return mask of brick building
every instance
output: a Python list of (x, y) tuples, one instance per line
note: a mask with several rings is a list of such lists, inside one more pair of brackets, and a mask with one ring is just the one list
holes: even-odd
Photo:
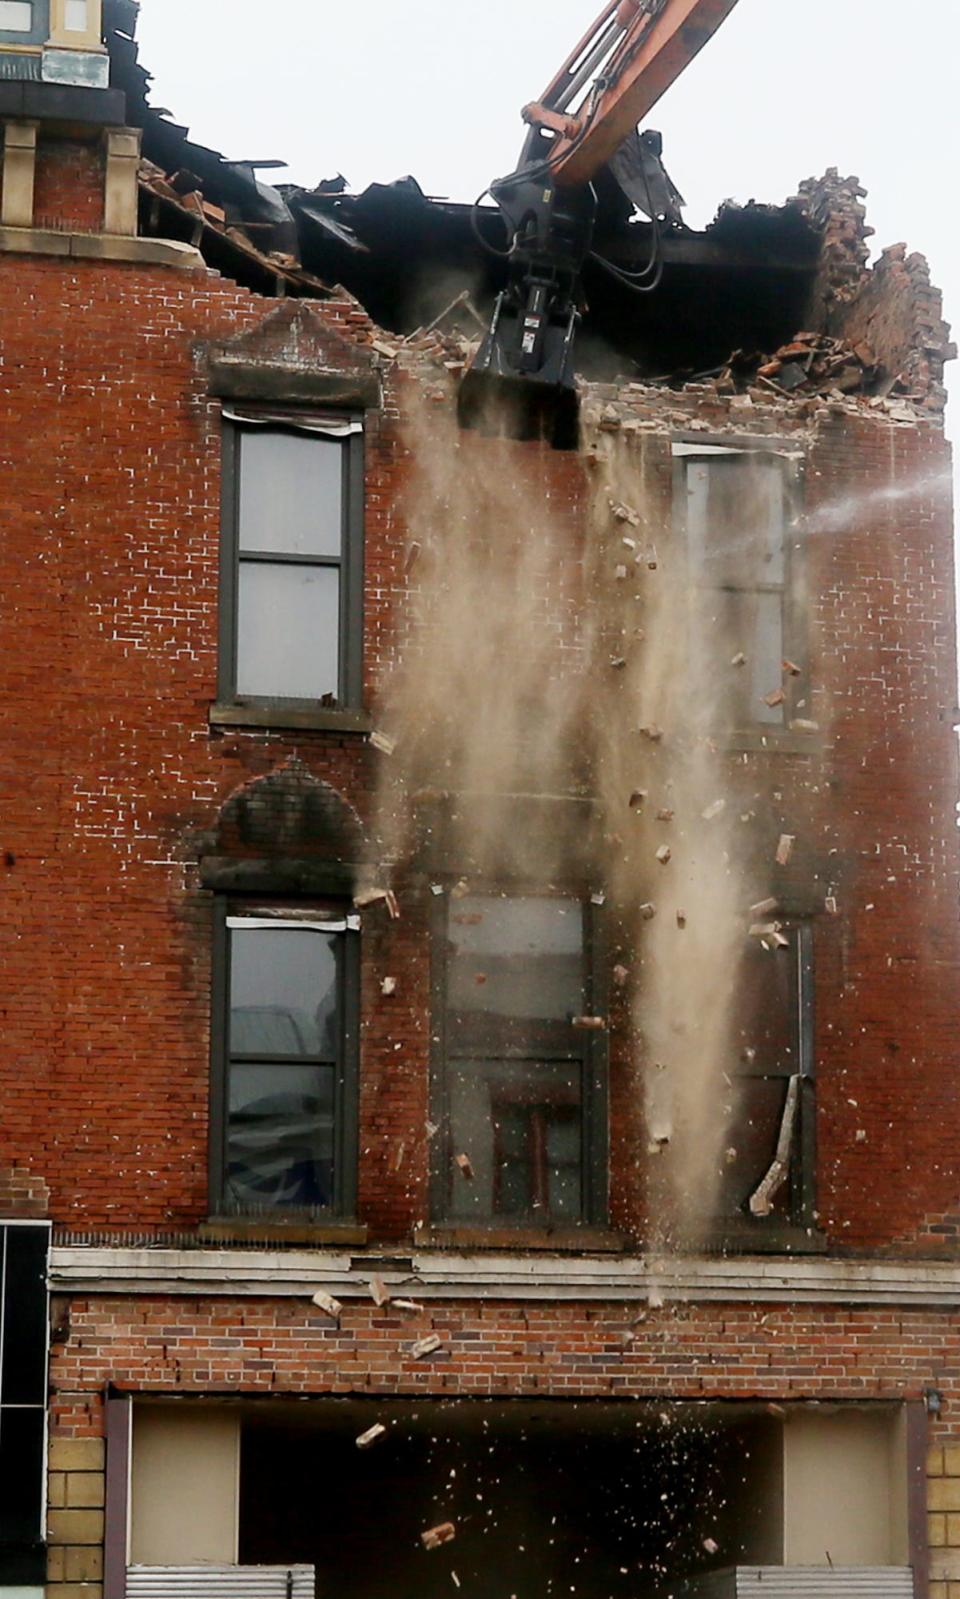
[[(0, 115), (4, 128), (0, 274), (4, 648), (0, 780), (4, 1039), (0, 1133), (0, 1594), (59, 1596), (352, 1592), (659, 1594), (960, 1595), (960, 1172), (956, 1155), (957, 795), (952, 530), (942, 371), (952, 351), (923, 259), (895, 247), (868, 269), (862, 190), (830, 173), (784, 207), (725, 208), (711, 230), (667, 236), (658, 304), (589, 280), (579, 452), (456, 431), (455, 387), (500, 268), (479, 253), (465, 208), (427, 202), (414, 185), (282, 193), (198, 145), (147, 104), (130, 0), (0, 1)], [(625, 265), (648, 247), (611, 204), (604, 227)], [(456, 1539), (427, 1551), (419, 1534), (449, 1521)]]

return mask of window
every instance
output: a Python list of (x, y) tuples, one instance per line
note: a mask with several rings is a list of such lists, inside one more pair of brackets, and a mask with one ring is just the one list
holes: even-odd
[(48, 33), (48, 6), (44, 0), (0, 0), (0, 37), (8, 36), (10, 42), (31, 43), (43, 42)]
[(221, 611), (220, 699), (229, 702), (281, 702), (297, 707), (359, 707), (362, 687), (363, 483), (363, 444), (361, 423), (341, 418), (253, 417), (229, 411), (224, 438), (224, 512)]
[(43, 1529), (48, 1327), (47, 1292), (47, 1262), (50, 1229), (45, 1223), (0, 1223), (0, 1483), (0, 1590), (7, 1585), (42, 1585), (46, 1574)]
[(685, 521), (688, 561), (704, 600), (703, 628), (697, 628), (702, 648), (710, 652), (708, 664), (712, 675), (719, 667), (729, 685), (728, 715), (735, 726), (784, 727), (797, 709), (798, 680), (783, 669), (785, 659), (797, 665), (804, 654), (797, 627), (796, 563), (787, 530), (790, 520), (791, 462), (759, 451), (715, 449), (714, 453), (692, 454), (693, 447), (674, 446), (685, 452), (679, 459), (682, 513)]
[(733, 1030), (735, 1056), (731, 1073), (732, 1117), (729, 1161), (725, 1164), (720, 1209), (724, 1219), (752, 1217), (750, 1199), (757, 1195), (779, 1155), (786, 1157), (786, 1171), (782, 1182), (778, 1170), (760, 1195), (758, 1220), (780, 1225), (809, 1226), (814, 1208), (814, 1086), (813, 1082), (811, 929), (807, 924), (781, 925), (789, 947), (770, 952), (757, 940), (751, 940), (741, 968)]
[(447, 1221), (559, 1226), (605, 1222), (606, 1195), (605, 1040), (602, 1031), (576, 1025), (596, 1010), (590, 963), (592, 909), (573, 898), (477, 896), (449, 900), (437, 937), (436, 999), (440, 1025), (434, 1089), (441, 1127), (434, 1185), (434, 1214)]
[(213, 1203), (224, 1216), (280, 1212), (353, 1214), (356, 1185), (356, 1076), (359, 944), (357, 919), (334, 906), (297, 911), (242, 907), (225, 901), (220, 908), (214, 968), (213, 1086), (211, 1154)]

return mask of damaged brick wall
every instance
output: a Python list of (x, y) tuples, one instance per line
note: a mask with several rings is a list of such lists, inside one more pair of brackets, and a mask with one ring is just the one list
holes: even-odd
[(945, 410), (944, 365), (957, 356), (943, 317), (942, 293), (932, 285), (926, 259), (900, 243), (885, 249), (873, 267), (867, 266), (874, 229), (866, 223), (865, 191), (857, 177), (841, 178), (836, 168), (830, 168), (823, 178), (803, 181), (796, 201), (823, 235), (821, 264), (811, 299), (810, 324), (863, 349), (867, 361), (880, 363), (886, 374), (886, 392), (906, 393), (933, 413)]
[(98, 234), (103, 228), (105, 177), (105, 159), (102, 147), (99, 143), (81, 143), (73, 139), (40, 137), (37, 146), (34, 199), (34, 221), (36, 227)]
[[(219, 518), (219, 406), (206, 392), (209, 352), (277, 313), (213, 274), (8, 258), (0, 263), (8, 364), (2, 392), (18, 463), (0, 488), (11, 532), (2, 558), (4, 590), (17, 621), (17, 650), (6, 657), (5, 742), (21, 756), (1, 774), (6, 862), (1, 910), (14, 932), (5, 1023), (9, 1042), (0, 1160), (50, 1185), (52, 1216), (75, 1227), (178, 1230), (206, 1217), (211, 901), (199, 883), (199, 858), (250, 784), (291, 763), (340, 794), (367, 827), (377, 754), (358, 733), (244, 731), (207, 725), (215, 695)], [(784, 438), (807, 457), (805, 538), (813, 614), (811, 701), (824, 737), (804, 752), (742, 751), (730, 768), (745, 808), (759, 810), (762, 850), (779, 831), (798, 832), (815, 908), (820, 1225), (831, 1248), (944, 1250), (921, 1218), (957, 1210), (953, 1075), (957, 975), (954, 696), (949, 628), (952, 563), (946, 448), (937, 425), (882, 399), (776, 398), (759, 386), (733, 396), (704, 383), (677, 392), (639, 385), (595, 390), (589, 397), (642, 437), (668, 514), (671, 433)], [(425, 890), (408, 885), (397, 924), (377, 908), (365, 915), (360, 1210), (372, 1238), (402, 1241), (426, 1215), (430, 961)], [(369, 700), (405, 642), (417, 569), (409, 567), (403, 493), (412, 467), (402, 430), (427, 350), (377, 358), (388, 387), (384, 410), (368, 412), (366, 681)], [(615, 1037), (611, 1083), (613, 1222), (627, 1231), (643, 1231), (641, 1103), (625, 1045)], [(576, 524), (583, 493), (580, 462), (517, 444), (518, 470), (538, 473), (546, 496)], [(343, 298), (309, 308), (369, 361), (374, 331), (357, 303)], [(443, 352), (424, 383), (439, 411), (453, 400)], [(460, 448), (490, 450), (473, 435)]]

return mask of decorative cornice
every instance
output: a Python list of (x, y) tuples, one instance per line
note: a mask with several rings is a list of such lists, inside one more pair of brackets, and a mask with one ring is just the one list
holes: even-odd
[(428, 1300), (475, 1299), (518, 1301), (645, 1301), (653, 1293), (675, 1301), (960, 1307), (960, 1263), (739, 1257), (617, 1258), (511, 1254), (456, 1254), (445, 1251), (349, 1254), (320, 1251), (184, 1250), (59, 1246), (51, 1251), (50, 1280), (54, 1292), (84, 1294), (263, 1297), (308, 1297), (321, 1288), (340, 1299), (367, 1298), (369, 1275), (378, 1274), (390, 1288)]

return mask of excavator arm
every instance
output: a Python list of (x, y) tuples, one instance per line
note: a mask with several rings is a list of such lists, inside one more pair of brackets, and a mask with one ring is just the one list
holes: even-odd
[[(573, 368), (574, 341), (579, 318), (579, 276), (591, 250), (596, 203), (592, 180), (608, 163), (629, 194), (650, 212), (656, 233), (660, 204), (651, 194), (647, 162), (635, 129), (731, 13), (738, 0), (611, 0), (539, 100), (525, 107), (522, 115), (529, 128), (517, 170), (489, 186), (508, 230), (508, 285), (497, 299), (492, 326), (462, 384), (459, 403), (460, 425), (522, 437), (547, 437), (558, 448), (574, 448), (578, 440), (578, 407)], [(638, 274), (637, 292), (654, 287), (658, 278)]]

